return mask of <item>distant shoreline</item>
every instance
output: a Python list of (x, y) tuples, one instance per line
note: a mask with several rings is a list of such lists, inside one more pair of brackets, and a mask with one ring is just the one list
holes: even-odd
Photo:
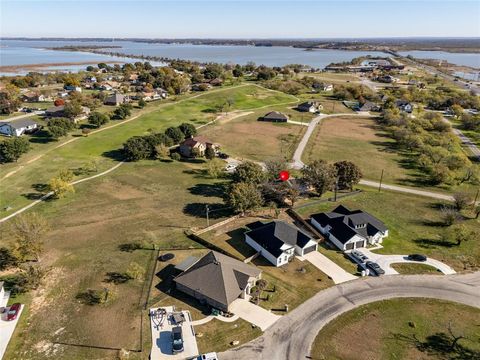
[(220, 46), (244, 46), (267, 47), (291, 47), (314, 50), (319, 49), (341, 50), (348, 51), (383, 51), (387, 50), (399, 52), (406, 51), (442, 51), (452, 53), (480, 53), (480, 38), (397, 38), (357, 39), (197, 39), (193, 38), (183, 39), (156, 39), (134, 38), (28, 38), (14, 37), (16, 38), (0, 38), (0, 40), (33, 41), (57, 41), (86, 42), (111, 42), (113, 46), (97, 46), (100, 47), (118, 47), (114, 41), (126, 41), (143, 43), (207, 45)]

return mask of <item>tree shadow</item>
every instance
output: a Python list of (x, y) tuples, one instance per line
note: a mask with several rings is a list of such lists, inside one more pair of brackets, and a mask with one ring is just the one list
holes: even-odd
[(197, 184), (187, 189), (189, 190), (191, 194), (195, 195), (199, 195), (207, 197), (217, 197), (222, 198), (226, 191), (226, 187), (225, 183), (216, 183), (212, 184)]
[(138, 242), (131, 242), (133, 243), (128, 243), (120, 244), (118, 247), (120, 251), (125, 252), (132, 252), (136, 250), (142, 249), (142, 245)]
[(30, 137), (29, 142), (34, 143), (40, 144), (44, 144), (54, 141), (56, 141), (50, 137), (50, 135), (47, 130), (44, 130), (42, 129), (31, 134)]
[(449, 240), (439, 239), (419, 238), (420, 239), (415, 239), (414, 241), (419, 247), (427, 249), (435, 248), (440, 247), (444, 247), (449, 248), (457, 246), (457, 244), (453, 242), (447, 241)]
[(445, 332), (438, 332), (434, 334), (427, 336), (424, 341), (419, 340), (415, 334), (410, 335), (398, 334), (392, 334), (392, 338), (398, 341), (405, 342), (415, 347), (420, 351), (436, 358), (442, 359), (461, 360), (465, 359), (480, 360), (480, 352), (469, 348), (463, 345), (458, 341), (455, 340)]
[(102, 153), (102, 156), (112, 159), (116, 161), (123, 161), (125, 160), (123, 152), (121, 149), (115, 149), (117, 150), (112, 150)]
[(196, 178), (206, 178), (208, 175), (206, 170), (204, 169), (190, 169), (186, 170), (181, 171), (185, 174), (192, 175)]
[(233, 230), (226, 233), (230, 238), (225, 241), (235, 249), (246, 258), (250, 257), (257, 252), (245, 242), (245, 238), (244, 234), (246, 230), (245, 228), (239, 228)]
[(231, 211), (222, 203), (191, 203), (186, 205), (183, 209), (184, 214), (200, 218), (206, 218), (206, 207), (208, 204), (209, 210), (209, 219), (217, 219), (231, 215)]

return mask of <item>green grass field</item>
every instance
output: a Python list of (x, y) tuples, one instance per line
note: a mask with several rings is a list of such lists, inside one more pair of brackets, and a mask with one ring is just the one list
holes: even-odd
[(362, 118), (336, 117), (323, 120), (314, 131), (303, 154), (303, 161), (307, 163), (312, 160), (321, 159), (333, 162), (335, 161), (348, 160), (354, 162), (361, 170), (365, 179), (379, 181), (383, 170), (383, 182), (398, 185), (417, 187), (443, 192), (466, 191), (475, 192), (476, 188), (472, 184), (452, 185), (443, 184), (436, 186), (427, 184), (422, 170), (416, 167), (411, 154), (407, 154), (398, 149), (394, 140), (376, 124), (375, 120), (370, 118)]
[[(234, 103), (231, 110), (240, 110), (287, 102), (296, 100), (290, 96), (258, 87), (254, 85), (246, 85), (238, 87), (216, 90), (202, 94), (196, 98), (190, 97), (177, 104), (171, 103), (166, 103), (132, 121), (101, 132), (78, 138), (73, 142), (57, 149), (37, 153), (33, 152), (15, 164), (2, 165), (0, 176), (2, 178), (12, 171), (19, 170), (15, 174), (3, 179), (0, 194), (0, 215), (4, 216), (27, 204), (40, 193), (36, 191), (61, 169), (69, 169), (76, 170), (93, 160), (97, 161), (99, 171), (112, 167), (118, 160), (118, 151), (126, 140), (132, 136), (146, 134), (151, 131), (162, 131), (173, 125), (178, 125), (183, 122), (191, 122), (197, 125), (203, 124), (213, 119), (217, 116), (214, 109), (218, 104), (222, 104), (228, 99), (233, 99)], [(33, 162), (28, 162), (39, 156), (42, 156)], [(5, 207), (10, 207), (10, 211), (5, 211)]]
[[(367, 211), (384, 222), (389, 230), (389, 236), (385, 238), (383, 244), (384, 248), (375, 252), (387, 254), (399, 254), (422, 253), (448, 264), (458, 271), (466, 269), (478, 269), (480, 265), (480, 243), (475, 239), (471, 239), (458, 246), (448, 242), (442, 241), (441, 236), (446, 229), (442, 222), (440, 207), (442, 203), (428, 198), (392, 192), (379, 192), (373, 189), (364, 188), (364, 192), (354, 196), (341, 199), (336, 203), (330, 202), (317, 204), (297, 209), (298, 213), (306, 217), (314, 213), (333, 210), (338, 204), (343, 204), (352, 209), (361, 209)], [(472, 219), (472, 214), (465, 212), (463, 224), (471, 230), (479, 229), (480, 219)]]
[[(438, 300), (422, 299), (396, 299), (378, 302), (362, 306), (340, 316), (324, 327), (318, 334), (312, 347), (310, 355), (312, 359), (340, 359), (345, 360), (368, 359), (403, 359), (407, 360), (426, 359), (474, 359), (480, 357), (480, 344), (478, 340), (478, 327), (480, 323), (480, 309)], [(448, 329), (449, 322), (453, 333), (457, 336), (461, 334), (466, 338), (459, 340), (457, 348), (451, 349), (452, 339)], [(344, 345), (347, 338), (349, 345)]]

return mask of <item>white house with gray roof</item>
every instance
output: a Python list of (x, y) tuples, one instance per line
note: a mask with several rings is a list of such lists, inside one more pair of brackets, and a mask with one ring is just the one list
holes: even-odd
[(336, 246), (343, 251), (366, 247), (368, 244), (373, 245), (382, 243), (383, 239), (388, 236), (388, 230), (385, 224), (370, 214), (361, 210), (350, 210), (342, 205), (340, 205), (331, 212), (315, 214), (311, 216), (311, 224), (315, 227), (331, 241)]
[(9, 122), (0, 122), (0, 134), (17, 137), (21, 136), (26, 133), (35, 131), (38, 128), (38, 124), (34, 121), (27, 119), (18, 120)]

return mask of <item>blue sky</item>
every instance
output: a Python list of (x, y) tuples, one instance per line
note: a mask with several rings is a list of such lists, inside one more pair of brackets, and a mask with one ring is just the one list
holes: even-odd
[(392, 0), (374, 1), (357, 0), (353, 1), (229, 1), (180, 1), (129, 1), (125, 0), (81, 1), (66, 0), (46, 1), (0, 0), (0, 36), (52, 37), (102, 37), (213, 38), (320, 38), (343, 37), (400, 37), (423, 36), (480, 37), (480, 0), (469, 1), (396, 1)]

